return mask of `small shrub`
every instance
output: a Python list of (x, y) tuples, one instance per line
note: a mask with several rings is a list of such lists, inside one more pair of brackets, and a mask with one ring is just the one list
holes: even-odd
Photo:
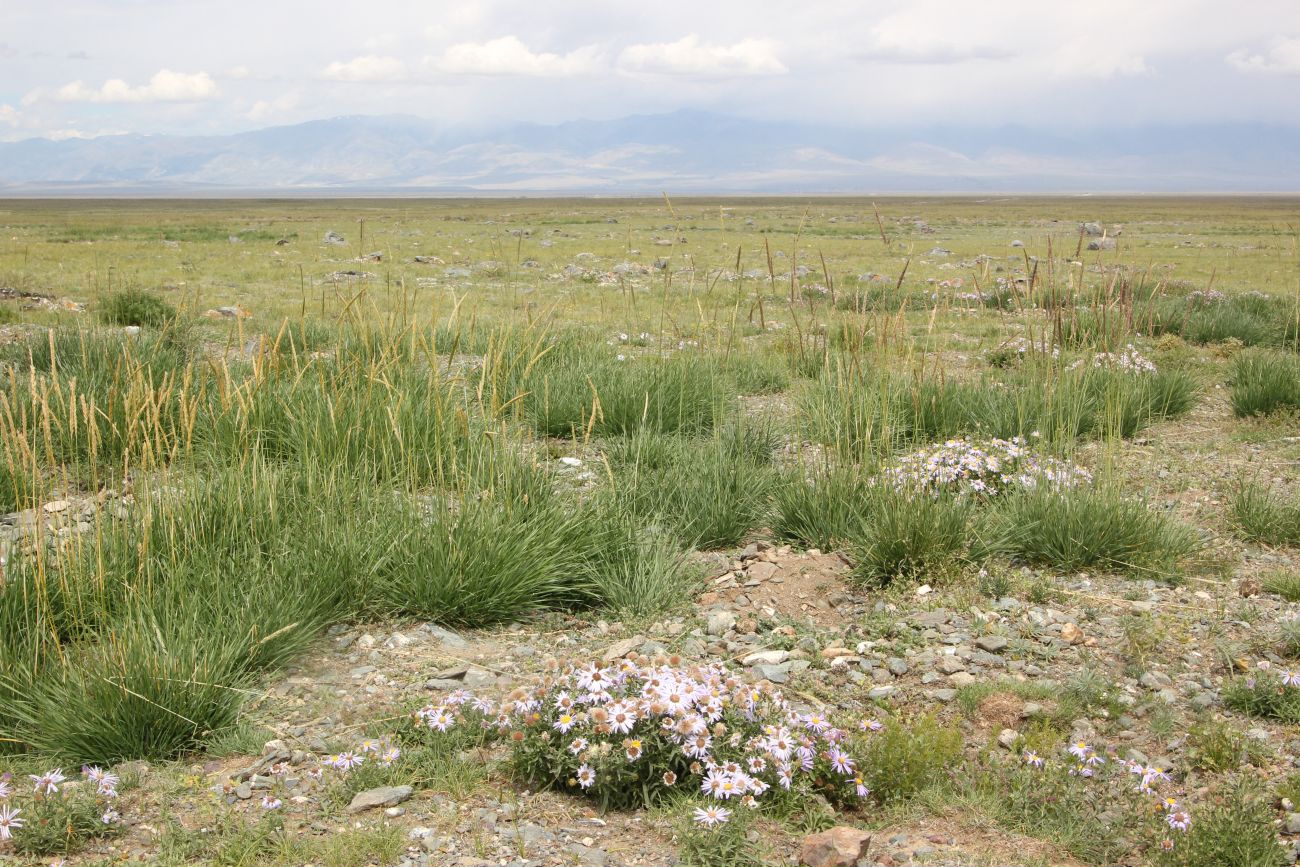
[(1187, 746), (1188, 762), (1196, 769), (1215, 773), (1233, 770), (1249, 759), (1247, 741), (1239, 732), (1223, 721), (1207, 721), (1192, 726), (1188, 731)]
[(110, 295), (101, 302), (99, 313), (100, 320), (111, 325), (163, 328), (176, 319), (178, 314), (177, 309), (160, 296), (143, 290), (127, 289)]
[(939, 492), (988, 498), (1014, 490), (1042, 487), (1064, 489), (1092, 483), (1092, 474), (1085, 468), (1049, 457), (1036, 455), (1022, 438), (1016, 437), (1010, 440), (996, 439), (984, 441), (956, 439), (903, 456), (881, 472), (879, 480), (899, 490), (923, 493)]
[(758, 808), (787, 791), (804, 800), (819, 794), (836, 803), (856, 802), (869, 796), (860, 760), (874, 738), (872, 721), (864, 721), (854, 733), (835, 728), (823, 713), (795, 713), (770, 684), (752, 685), (732, 677), (722, 664), (688, 667), (624, 659), (603, 667), (594, 663), (569, 668), (538, 686), (513, 690), (500, 704), (461, 691), (417, 712), (423, 726), (440, 733), (487, 729), (510, 739), (512, 771), (530, 786), (566, 791), (595, 800), (602, 809), (637, 808), (704, 793), (699, 821), (704, 827), (726, 828), (732, 809)]
[(1097, 567), (1111, 570), (1168, 579), (1174, 577), (1182, 561), (1199, 547), (1192, 530), (1148, 508), (1144, 503), (1123, 497), (1114, 491), (1095, 489), (1077, 489), (1065, 492), (1037, 489), (1001, 500), (985, 527), (983, 541), (987, 551), (1066, 571)]
[(1227, 707), (1252, 717), (1272, 719), (1291, 725), (1300, 724), (1300, 672), (1285, 670), (1275, 672), (1270, 668), (1260, 668), (1256, 673), (1236, 677), (1224, 688), (1222, 698)]
[(1237, 417), (1247, 417), (1300, 409), (1300, 357), (1278, 353), (1250, 353), (1238, 356), (1234, 363), (1230, 383), (1232, 409)]
[(1217, 795), (1213, 804), (1198, 812), (1187, 833), (1170, 835), (1151, 847), (1151, 863), (1157, 867), (1220, 867), (1224, 865), (1250, 865), (1254, 867), (1281, 867), (1289, 863), (1285, 850), (1278, 842), (1273, 813), (1254, 780), (1242, 779), (1232, 783)]
[[(118, 777), (97, 767), (83, 769), (83, 780), (66, 780), (61, 769), (46, 772), (32, 789), (26, 786), (13, 796), (0, 797), (0, 812), (13, 811), (18, 823), (11, 829), (13, 849), (20, 854), (30, 856), (67, 855), (78, 851), (92, 841), (116, 835), (122, 827), (122, 820), (116, 809)], [(9, 790), (7, 773), (0, 781)]]
[(931, 715), (905, 723), (896, 723), (883, 728), (869, 743), (863, 760), (864, 778), (877, 800), (886, 803), (906, 801), (927, 788), (946, 781), (949, 772), (962, 758), (962, 736), (958, 730), (941, 724)]
[(1238, 535), (1245, 539), (1272, 545), (1300, 545), (1300, 502), (1287, 499), (1281, 495), (1255, 485), (1243, 484), (1235, 490), (1230, 504), (1231, 518)]

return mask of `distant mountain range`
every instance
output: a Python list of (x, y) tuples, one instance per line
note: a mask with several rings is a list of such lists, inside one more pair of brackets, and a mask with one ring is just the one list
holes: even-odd
[(1145, 126), (1074, 133), (1017, 127), (982, 128), (947, 126), (908, 129), (821, 125), (743, 119), (696, 111), (669, 114), (471, 129), (410, 116), (351, 116), (219, 136), (123, 135), (55, 141), (41, 138), (0, 144), (0, 196), (43, 194), (131, 195), (272, 193), (497, 194), (784, 193), (969, 192), (1300, 192), (1300, 126), (1264, 125)]

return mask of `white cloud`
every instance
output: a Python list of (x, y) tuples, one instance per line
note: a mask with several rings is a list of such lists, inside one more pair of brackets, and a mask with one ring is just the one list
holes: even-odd
[(252, 77), (252, 73), (249, 67), (244, 65), (239, 65), (228, 69), (224, 73), (225, 77), (237, 80), (244, 80)]
[(438, 58), (429, 61), (430, 65), (445, 73), (469, 75), (558, 77), (583, 75), (600, 69), (602, 58), (596, 46), (585, 46), (564, 54), (531, 51), (517, 36), (510, 35), (480, 43), (469, 42), (452, 45)]
[(975, 41), (969, 31), (960, 38), (955, 34), (945, 35), (937, 32), (933, 17), (922, 24), (912, 18), (897, 15), (882, 20), (872, 28), (867, 47), (858, 54), (862, 59), (875, 62), (933, 65), (945, 65), (978, 60), (1004, 60), (1016, 56), (1016, 52), (1000, 45)]
[[(97, 89), (89, 88), (80, 80), (65, 85), (53, 93), (53, 99), (62, 102), (115, 103), (192, 102), (214, 98), (218, 92), (216, 84), (207, 72), (188, 74), (162, 69), (151, 77), (147, 84), (133, 87), (121, 79), (110, 79)], [(40, 96), (34, 93), (25, 98), (25, 102), (33, 101)]]
[(16, 126), (19, 121), (19, 112), (9, 104), (0, 104), (0, 124), (5, 124), (11, 126)]
[(691, 34), (674, 42), (630, 45), (622, 51), (618, 60), (619, 67), (627, 71), (671, 75), (702, 76), (759, 75), (785, 74), (789, 70), (777, 55), (777, 46), (773, 41), (765, 39), (745, 39), (731, 45), (721, 45), (702, 42), (696, 34)]
[(1240, 71), (1258, 73), (1284, 75), (1300, 75), (1300, 37), (1291, 37), (1278, 40), (1266, 51), (1261, 53), (1253, 53), (1242, 49), (1229, 53), (1225, 59), (1227, 63)]
[(404, 63), (396, 58), (372, 55), (364, 55), (347, 62), (336, 61), (330, 64), (322, 71), (322, 76), (332, 80), (367, 83), (396, 81), (406, 77), (406, 68)]
[(270, 100), (257, 100), (245, 114), (248, 119), (255, 121), (263, 121), (281, 118), (283, 114), (299, 107), (300, 101), (300, 93), (292, 91)]
[(1100, 45), (1090, 40), (1075, 40), (1064, 45), (1052, 55), (1051, 61), (1053, 72), (1062, 77), (1099, 78), (1139, 75), (1149, 72), (1145, 57), (1141, 54), (1126, 50), (1121, 46)]

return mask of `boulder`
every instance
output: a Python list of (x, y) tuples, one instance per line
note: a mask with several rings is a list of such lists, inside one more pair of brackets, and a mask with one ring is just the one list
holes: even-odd
[(798, 864), (808, 867), (855, 867), (859, 860), (866, 857), (873, 836), (869, 833), (857, 828), (846, 826), (837, 826), (826, 831), (807, 836), (801, 844)]

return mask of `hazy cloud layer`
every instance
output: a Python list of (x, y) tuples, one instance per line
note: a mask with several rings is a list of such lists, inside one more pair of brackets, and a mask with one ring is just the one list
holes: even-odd
[(977, 4), (964, 0), (774, 1), (770, 2), (664, 0), (652, 6), (576, 0), (465, 0), (454, 5), (411, 0), (376, 0), (344, 13), (307, 0), (186, 0), (5, 0), (4, 35), (0, 43), (0, 138), (75, 137), (111, 130), (207, 134), (349, 114), (415, 114), (450, 125), (603, 118), (695, 108), (754, 118), (785, 117), (856, 125), (919, 124), (1091, 129), (1142, 122), (1294, 121), (1300, 114), (1300, 5), (1294, 0), (1256, 0), (1227, 7), (1219, 0), (1092, 0), (1085, 4), (1051, 4), (1030, 0)]
[(71, 82), (58, 88), (48, 95), (38, 90), (28, 95), (25, 100), (29, 104), (48, 97), (58, 102), (117, 103), (192, 102), (215, 98), (218, 94), (217, 85), (207, 72), (189, 74), (163, 69), (155, 73), (146, 84), (133, 86), (121, 79), (108, 79), (99, 88), (89, 87), (80, 80)]

